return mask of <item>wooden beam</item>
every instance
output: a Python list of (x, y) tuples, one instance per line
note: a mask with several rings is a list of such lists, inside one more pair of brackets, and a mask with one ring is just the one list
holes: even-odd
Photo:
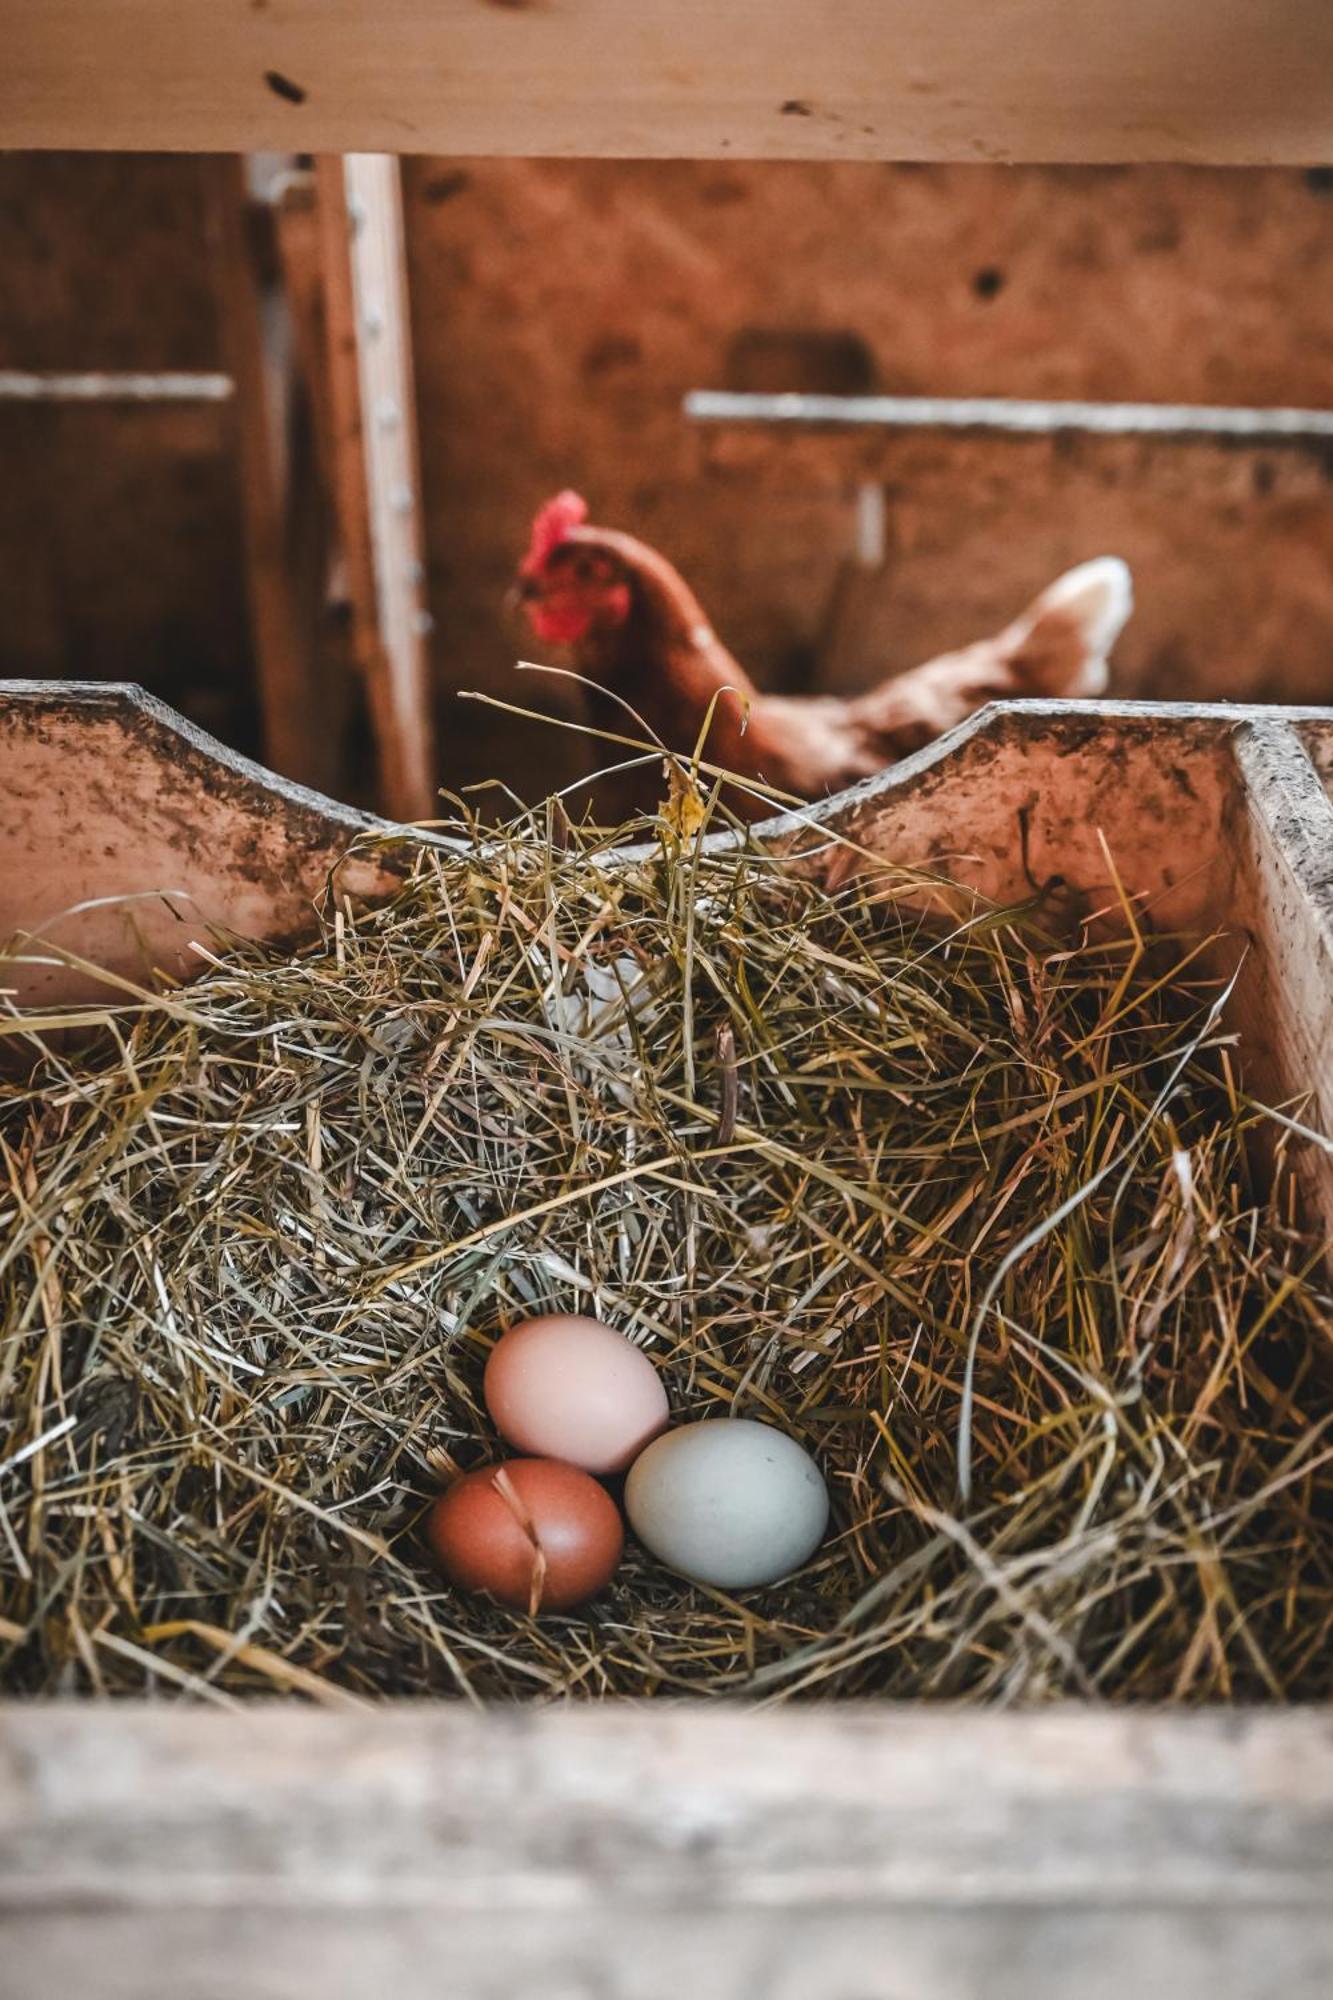
[(282, 275), (283, 292), (291, 320), (297, 363), (310, 405), (312, 443), (323, 486), (331, 494), (334, 475), (332, 441), (334, 423), (330, 397), (328, 336), (323, 247), (318, 195), (313, 172), (300, 171), (281, 176), (270, 192), (276, 249)]
[(685, 395), (681, 409), (687, 420), (711, 426), (765, 427), (780, 433), (796, 430), (932, 430), (1026, 437), (1076, 434), (1107, 437), (1138, 436), (1189, 441), (1218, 438), (1245, 444), (1271, 446), (1288, 443), (1325, 448), (1333, 436), (1333, 413), (1327, 410), (1025, 399), (1004, 397), (960, 398), (693, 390)]
[(291, 560), (286, 359), (273, 351), (272, 301), (263, 298), (246, 221), (250, 195), (243, 160), (227, 159), (217, 162), (212, 213), (223, 351), (236, 392), (232, 402), (246, 576), (266, 761), (279, 773), (303, 783), (329, 783), (336, 761), (336, 746), (330, 743), (319, 698), (318, 667), (311, 622), (298, 607)]
[(0, 402), (106, 403), (225, 402), (232, 397), (234, 386), (229, 376), (213, 373), (181, 372), (88, 372), (76, 373), (6, 370), (0, 372)]
[(323, 259), (333, 494), (352, 621), (352, 650), (365, 678), (385, 810), (399, 820), (429, 818), (435, 803), (426, 637), (429, 627), (424, 588), (424, 554), (399, 167), (389, 155), (320, 158), (317, 179)]
[(319, 664), (319, 728), (331, 748), (327, 766), (313, 782), (330, 791), (345, 790), (345, 755), (358, 663), (353, 656), (351, 607), (347, 600), (335, 502), (334, 420), (331, 399), (324, 257), (317, 191), (312, 171), (286, 171), (275, 176), (266, 191), (272, 217), (283, 300), (291, 331), (293, 372), (299, 387), (295, 445), (299, 458), (289, 517), (290, 563), (297, 604), (313, 636)]
[(1322, 162), (1333, 155), (1333, 10), (1316, 0), (1034, 0), (1000, 7), (987, 0), (635, 0), (562, 0), (229, 0), (0, 0), (0, 142), (6, 146), (159, 150), (401, 151), (475, 154), (1038, 161)]
[(264, 2000), (394, 1993), (398, 2000), (486, 2000), (515, 1993), (575, 2000), (736, 2000), (930, 2000), (985, 1993), (989, 2000), (1106, 2000), (1139, 1993), (1177, 2000), (1327, 2000), (1333, 1953), (1333, 1740), (1321, 1713), (1163, 1714), (1060, 1709), (1025, 1715), (830, 1704), (765, 1713), (668, 1703), (474, 1714), (461, 1703), (384, 1705), (353, 1714), (274, 1705), (219, 1714), (179, 1707), (74, 1703), (9, 1708), (0, 1720), (0, 1936), (8, 2000), (95, 1993), (99, 2000), (212, 2000), (225, 1991)]
[(1236, 1012), (1250, 1030), (1242, 1046), (1270, 1047), (1269, 1075), (1250, 1073), (1250, 1088), (1278, 1103), (1303, 1090), (1309, 1096), (1298, 1108), (1301, 1122), (1312, 1135), (1291, 1149), (1308, 1211), (1333, 1251), (1333, 803), (1297, 727), (1277, 717), (1261, 719), (1252, 711), (1236, 732), (1234, 751), (1240, 781), (1240, 804), (1235, 816), (1241, 922), (1265, 947), (1249, 961)]
[[(228, 749), (139, 689), (111, 683), (0, 681), (0, 789), (8, 808), (0, 840), (0, 985), (27, 1008), (107, 999), (98, 968), (134, 981), (164, 970), (173, 980), (194, 977), (206, 963), (193, 944), (215, 942), (214, 933), (288, 940), (311, 933), (315, 905), (333, 881), (347, 895), (373, 897), (390, 893), (411, 861), (392, 827), (275, 775)], [(5, 957), (7, 941), (35, 934), (75, 953), (77, 963), (20, 944), (17, 958)]]

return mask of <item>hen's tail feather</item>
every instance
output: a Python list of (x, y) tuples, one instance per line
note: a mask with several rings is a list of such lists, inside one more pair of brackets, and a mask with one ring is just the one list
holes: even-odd
[(1036, 695), (1087, 696), (1103, 693), (1108, 679), (1108, 655), (1133, 610), (1132, 578), (1127, 564), (1118, 557), (1105, 556), (1084, 563), (1065, 573), (1044, 590), (1017, 622), (1001, 637), (1002, 654), (1020, 692)]

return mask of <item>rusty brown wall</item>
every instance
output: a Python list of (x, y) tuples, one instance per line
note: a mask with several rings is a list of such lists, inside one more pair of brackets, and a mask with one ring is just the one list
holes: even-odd
[[(145, 682), (196, 719), (255, 749), (249, 633), (239, 555), (239, 515), (225, 406), (0, 404), (0, 674), (133, 679)], [(0, 368), (27, 371), (211, 371), (220, 368), (218, 317), (207, 238), (207, 161), (195, 158), (0, 155)]]
[[(532, 695), (515, 677), (496, 607), (534, 504), (564, 483), (585, 489), (599, 517), (654, 539), (683, 565), (727, 639), (763, 681), (788, 686), (852, 683), (965, 640), (998, 623), (1063, 566), (1105, 550), (1123, 553), (1135, 570), (1140, 607), (1119, 653), (1116, 684), (1127, 693), (1333, 700), (1333, 487), (1321, 453), (1198, 445), (906, 438), (848, 441), (704, 437), (681, 418), (681, 396), (700, 386), (856, 386), (856, 355), (884, 391), (1333, 406), (1333, 196), (1324, 173), (414, 161), (407, 172), (418, 373), (440, 682)], [(553, 769), (554, 744), (455, 703), (441, 720), (456, 771)], [(840, 623), (834, 599), (858, 482), (880, 479), (890, 492), (890, 561)]]
[[(528, 642), (502, 622), (500, 601), (533, 507), (560, 484), (581, 485), (601, 516), (654, 538), (682, 563), (726, 636), (763, 681), (790, 687), (855, 683), (993, 627), (1063, 565), (1109, 548), (1133, 563), (1140, 607), (1118, 656), (1118, 685), (1129, 692), (1333, 700), (1333, 492), (1321, 454), (1158, 443), (705, 437), (682, 420), (680, 398), (693, 386), (876, 386), (890, 391), (1333, 405), (1333, 178), (1326, 173), (414, 161), (405, 167), (444, 781), (502, 775), (530, 794), (581, 765), (580, 746), (452, 699), (459, 686), (533, 699), (511, 663)], [(0, 672), (140, 677), (235, 739), (254, 727), (234, 478), (219, 412), (0, 408)], [(11, 155), (0, 160), (0, 368), (217, 367), (216, 315), (204, 237), (203, 162)], [(857, 484), (869, 478), (890, 494), (889, 558), (884, 573), (839, 596)]]

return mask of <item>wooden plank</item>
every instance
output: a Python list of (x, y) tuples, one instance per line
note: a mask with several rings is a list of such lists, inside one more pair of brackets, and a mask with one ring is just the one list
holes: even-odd
[(687, 420), (714, 425), (766, 426), (780, 433), (790, 429), (945, 430), (1019, 436), (1077, 434), (1191, 439), (1218, 438), (1250, 444), (1322, 444), (1333, 438), (1333, 412), (1292, 408), (1252, 409), (1203, 405), (1039, 400), (992, 397), (858, 396), (694, 390), (684, 396), (683, 413)]
[(558, 9), (514, 0), (126, 0), (0, 0), (0, 134), (8, 147), (433, 151), (480, 154), (1033, 160), (1323, 161), (1333, 150), (1328, 76), (1333, 72), (1333, 15), (1321, 0), (1175, 0), (1120, 0), (1024, 0), (1020, 7), (956, 0), (744, 0), (681, 7), (680, 0), (568, 0)]
[[(1295, 767), (1304, 824), (1319, 827), (1330, 808), (1314, 763), (1333, 772), (1333, 710), (1102, 701), (997, 703), (871, 782), (763, 829), (767, 838), (826, 857), (833, 853), (825, 828), (870, 850), (936, 868), (999, 902), (1021, 901), (1038, 881), (1060, 873), (1073, 891), (1110, 893), (1102, 834), (1129, 889), (1145, 898), (1160, 928), (1196, 929), (1224, 923), (1235, 913), (1238, 797), (1234, 744), (1248, 732), (1290, 728), (1306, 764)], [(135, 688), (95, 683), (0, 681), (0, 792), (16, 804), (0, 835), (0, 934), (33, 927), (67, 904), (185, 886), (186, 864), (210, 885), (236, 881), (224, 904), (197, 892), (206, 914), (248, 936), (288, 936), (298, 928), (332, 861), (360, 832), (401, 831), (282, 780), (232, 752)], [(125, 956), (125, 915), (102, 908), (83, 914), (77, 947), (85, 958), (122, 969), (143, 956)], [(179, 941), (176, 917), (146, 909), (138, 919), (153, 950)], [(89, 784), (88, 771), (110, 772), (115, 782)]]
[(318, 196), (313, 171), (294, 171), (280, 178), (270, 192), (277, 252), (281, 268), (283, 292), (290, 316), (301, 378), (310, 401), (312, 442), (324, 489), (331, 495), (334, 481), (332, 442), (334, 419), (330, 397), (328, 340), (323, 249)]
[(212, 2000), (241, 1991), (256, 2000), (393, 1992), (399, 2000), (484, 2000), (522, 1992), (566, 2000), (732, 2000), (751, 1993), (769, 2000), (1122, 2000), (1127, 1992), (1180, 2000), (1326, 2000), (1333, 1971), (1333, 1730), (1314, 1712), (1225, 1717), (1062, 1710), (1015, 1716), (856, 1706), (760, 1713), (670, 1704), (478, 1715), (448, 1704), (348, 1715), (285, 1706), (233, 1713), (71, 1705), (6, 1710), (0, 1720), (0, 1934), (9, 2000), (91, 1990), (102, 2000)]
[(319, 674), (311, 622), (298, 608), (291, 562), (286, 361), (274, 348), (273, 302), (263, 299), (245, 219), (250, 196), (243, 160), (229, 159), (217, 162), (213, 216), (223, 348), (236, 391), (232, 404), (246, 578), (266, 761), (276, 770), (300, 783), (330, 782), (333, 758), (320, 699)]
[(385, 808), (402, 821), (430, 817), (435, 799), (426, 640), (428, 630), (410, 323), (407, 305), (401, 191), (396, 159), (382, 155), (321, 158), (317, 169), (328, 349), (334, 500), (352, 618), (352, 648), (365, 678)]
[(292, 576), (297, 602), (314, 638), (320, 681), (320, 730), (331, 748), (327, 763), (312, 781), (325, 789), (339, 789), (344, 780), (344, 758), (357, 664), (352, 654), (352, 615), (347, 599), (335, 504), (335, 426), (331, 397), (323, 242), (314, 172), (290, 169), (277, 175), (266, 192), (272, 215), (283, 302), (291, 332), (298, 417), (295, 442), (299, 460), (289, 505)]
[[(1235, 753), (1241, 792), (1237, 829), (1239, 881), (1246, 905), (1236, 917), (1247, 923), (1260, 948), (1241, 997), (1241, 1019), (1272, 1045), (1272, 1086), (1282, 1095), (1305, 1097), (1295, 1108), (1303, 1125), (1319, 1136), (1292, 1149), (1305, 1198), (1314, 1217), (1322, 1217), (1327, 1243), (1333, 1248), (1333, 803), (1297, 730), (1288, 722), (1255, 718), (1236, 732)], [(1333, 732), (1328, 733), (1323, 748), (1333, 752)]]
[[(217, 929), (250, 937), (291, 938), (309, 934), (315, 904), (333, 875), (349, 895), (386, 894), (398, 878), (373, 845), (345, 864), (342, 857), (359, 835), (396, 830), (290, 783), (228, 750), (137, 689), (107, 684), (0, 681), (0, 791), (7, 803), (0, 882), (0, 987), (28, 1006), (108, 997), (92, 972), (65, 964), (22, 940), (32, 931), (121, 978), (142, 979), (152, 966), (188, 978), (205, 962), (191, 947)], [(19, 933), (18, 957), (7, 953)]]
[(229, 376), (212, 373), (72, 373), (0, 370), (0, 401), (33, 402), (124, 402), (133, 403), (192, 402), (225, 402), (232, 397), (234, 386)]

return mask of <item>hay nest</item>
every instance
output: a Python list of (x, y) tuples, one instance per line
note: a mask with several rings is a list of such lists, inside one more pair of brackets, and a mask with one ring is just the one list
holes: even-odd
[[(1245, 1097), (1202, 944), (1148, 937), (1130, 909), (1112, 938), (1042, 907), (994, 910), (879, 865), (830, 890), (745, 839), (711, 847), (662, 827), (637, 856), (537, 815), (418, 854), (400, 894), (378, 909), (329, 904), (316, 942), (293, 955), (229, 941), (194, 985), (117, 1003), (78, 1052), (10, 1017), (7, 1035), (37, 1060), (0, 1100), (3, 1375), (0, 1381), (0, 1654), (9, 1691), (183, 1692), (218, 1702), (281, 1688), (332, 1701), (431, 1693), (487, 1698), (631, 1695), (1174, 1699), (1327, 1696), (1333, 1677), (1333, 1404), (1327, 1387), (1333, 1307), (1314, 1245), (1297, 1228), (1282, 1151), (1293, 1130)], [(684, 1584), (633, 1547), (613, 1586), (581, 1614), (532, 1621), (450, 1592), (425, 1558), (419, 1520), (449, 1474), (499, 1455), (478, 1391), (488, 1347), (508, 1323), (549, 1308), (593, 1312), (640, 1341), (666, 1377), (677, 1418), (741, 1412), (788, 1428), (822, 1463), (835, 1506), (830, 1538), (801, 1576), (741, 1597)], [(1277, 1170), (1255, 1184), (1245, 1142), (1266, 1122)]]

